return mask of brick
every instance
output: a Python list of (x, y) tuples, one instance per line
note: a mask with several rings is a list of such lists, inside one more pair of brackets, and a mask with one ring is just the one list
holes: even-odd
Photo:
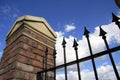
[(29, 65), (23, 63), (17, 62), (17, 63), (16, 67), (17, 65), (17, 69), (29, 72), (33, 72), (34, 71), (34, 67), (30, 65)]
[(29, 80), (30, 76), (30, 73), (26, 72), (24, 76), (24, 78), (25, 80)]
[(3, 74), (4, 70), (5, 69), (0, 69), (0, 74)]
[(42, 45), (38, 45), (38, 49), (43, 50), (44, 50), (44, 46)]
[(31, 46), (36, 48), (37, 47), (37, 43), (35, 41), (29, 40), (29, 43), (27, 43)]
[(51, 61), (49, 61), (46, 63), (52, 66), (55, 64)]
[(48, 58), (52, 60), (53, 59), (53, 55), (52, 55), (48, 53)]
[(15, 70), (14, 75), (15, 80), (17, 78), (21, 78), (21, 80), (25, 80), (23, 79), (25, 75), (26, 75), (24, 71), (19, 70)]
[(36, 74), (30, 74), (29, 79), (27, 80), (36, 80)]
[(24, 49), (29, 50), (30, 46), (28, 46), (28, 45), (24, 43), (23, 46)]
[(20, 53), (21, 54), (29, 58), (35, 58), (35, 54), (29, 51), (25, 50), (21, 50)]
[(34, 73), (36, 73), (40, 71), (42, 71), (42, 69), (40, 68), (34, 67)]
[(11, 64), (12, 63), (16, 60), (16, 56), (13, 57), (8, 60), (7, 61), (7, 65)]
[(40, 52), (41, 51), (35, 48), (31, 50), (33, 51), (31, 52), (39, 54)]
[(18, 55), (17, 57), (17, 61), (27, 64), (31, 65), (32, 63), (32, 59), (26, 57), (21, 55)]
[(25, 28), (24, 31), (25, 33), (30, 34), (31, 34), (31, 31)]
[(21, 55), (17, 55), (17, 61), (24, 63), (26, 63), (27, 59), (27, 58)]
[(46, 41), (43, 37), (39, 36), (37, 36), (37, 38), (39, 41), (46, 42)]
[(25, 43), (29, 43), (29, 39), (25, 36), (24, 35), (22, 41)]
[[(36, 31), (32, 29), (28, 28), (28, 26), (23, 24), (19, 29), (14, 32), (16, 33), (13, 33), (13, 35), (7, 37), (6, 41), (7, 44), (5, 49), (4, 52), (2, 59), (0, 63), (0, 74), (2, 74), (2, 76), (0, 76), (0, 80), (36, 80), (36, 73), (41, 70), (43, 69), (43, 56), (45, 56), (45, 45), (41, 44), (38, 42), (36, 41), (41, 41), (41, 42), (46, 44), (52, 47), (54, 46), (54, 42), (51, 41), (46, 38), (47, 36), (45, 35), (46, 37), (43, 36), (43, 33), (42, 35), (38, 34), (40, 32), (36, 32), (37, 30)], [(53, 63), (52, 62), (53, 58), (52, 57), (53, 52), (52, 49), (49, 48), (48, 57), (48, 67), (52, 67)], [(53, 77), (52, 75), (54, 74), (50, 73), (49, 72), (49, 76)], [(28, 34), (30, 36), (25, 35), (22, 33)], [(38, 39), (36, 40), (31, 39), (33, 38)], [(32, 38), (28, 38), (30, 37), (28, 36), (32, 37)], [(49, 80), (51, 80), (50, 77)]]
[(4, 68), (4, 72), (9, 72), (7, 71), (15, 69), (16, 63), (14, 62), (9, 65), (5, 65)]
[(32, 52), (41, 56), (44, 56), (45, 54), (45, 52), (35, 48), (34, 49), (33, 47)]
[(38, 55), (36, 55), (36, 59), (41, 62), (43, 62), (43, 57)]
[(35, 58), (35, 54), (31, 52), (29, 52), (27, 51), (25, 56), (29, 57), (30, 58)]
[(32, 65), (40, 68), (44, 65), (40, 62), (35, 60), (34, 60), (32, 61)]

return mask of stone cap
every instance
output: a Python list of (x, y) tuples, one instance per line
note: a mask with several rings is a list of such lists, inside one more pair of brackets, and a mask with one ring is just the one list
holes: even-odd
[(54, 31), (44, 18), (40, 17), (31, 16), (29, 15), (24, 15), (26, 16), (19, 17), (16, 21), (13, 26), (10, 30), (7, 35), (7, 38), (11, 36), (23, 23), (30, 25), (30, 27), (31, 27), (40, 32), (48, 36), (48, 37), (55, 38), (56, 38), (56, 33)]

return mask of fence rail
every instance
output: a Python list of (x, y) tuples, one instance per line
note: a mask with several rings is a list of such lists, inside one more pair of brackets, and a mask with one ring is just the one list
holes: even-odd
[[(48, 70), (47, 65), (47, 54), (48, 50), (46, 46), (45, 55), (46, 53), (45, 60), (45, 67), (41, 72), (40, 70), (37, 74), (37, 80), (45, 80), (49, 80), (47, 74), (47, 72), (52, 71), (54, 72), (54, 79), (51, 80), (56, 80), (56, 70), (63, 68), (64, 68), (65, 78), (65, 80), (68, 80), (67, 73), (67, 67), (71, 65), (77, 64), (78, 78), (78, 80), (81, 80), (81, 76), (80, 72), (81, 70), (79, 69), (81, 69), (79, 65), (80, 63), (86, 61), (90, 60), (92, 61), (92, 65), (95, 76), (95, 79), (98, 80), (99, 80), (97, 71), (95, 61), (94, 59), (102, 56), (108, 54), (110, 60), (115, 74), (117, 80), (120, 80), (120, 77), (117, 69), (113, 58), (112, 53), (120, 50), (120, 46), (112, 47), (114, 48), (109, 48), (108, 41), (107, 43), (106, 36), (107, 32), (105, 32), (100, 26), (100, 32), (99, 36), (101, 36), (105, 44), (106, 48), (106, 50), (95, 54), (93, 54), (89, 38), (89, 33), (90, 33), (87, 29), (85, 26), (84, 36), (86, 37), (88, 44), (90, 54), (91, 55), (80, 59), (78, 59), (78, 50), (77, 52), (78, 48), (77, 49), (78, 44), (77, 41), (74, 39), (73, 47), (75, 51), (76, 56), (76, 60), (66, 63), (66, 55), (67, 57), (66, 52), (66, 42), (64, 38), (63, 39), (62, 45), (63, 47), (64, 60), (64, 64), (56, 66), (56, 53), (57, 55), (55, 48), (53, 52), (54, 52), (53, 55), (54, 62), (54, 66), (53, 68), (49, 68)], [(112, 22), (116, 22), (115, 23), (119, 28), (120, 30), (120, 24), (119, 20), (120, 18), (119, 18), (115, 15), (112, 13), (113, 18)], [(42, 79), (43, 75), (40, 75), (44, 73), (45, 76), (44, 79), (43, 78)]]

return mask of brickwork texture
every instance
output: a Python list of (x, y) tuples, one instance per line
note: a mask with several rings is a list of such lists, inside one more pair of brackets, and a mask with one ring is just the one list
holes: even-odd
[[(46, 45), (48, 48), (48, 56), (47, 60), (48, 60), (47, 64), (48, 68), (53, 67), (54, 65), (53, 54), (53, 50), (55, 46), (55, 41), (56, 37), (55, 33), (50, 26), (46, 21), (44, 18), (37, 17), (31, 16), (24, 16), (19, 18), (18, 18), (12, 28), (8, 34), (6, 38), (6, 46), (4, 50), (4, 51), (0, 64), (0, 80), (36, 80), (36, 76), (37, 72), (43, 70), (45, 65), (44, 63), (45, 51)], [(51, 72), (48, 74), (50, 78), (54, 77), (53, 72)]]

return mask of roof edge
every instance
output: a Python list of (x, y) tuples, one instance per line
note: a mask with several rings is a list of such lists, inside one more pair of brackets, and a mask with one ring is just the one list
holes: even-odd
[(28, 15), (24, 15), (26, 16), (19, 17), (15, 22), (10, 30), (7, 35), (8, 38), (9, 35), (15, 27), (16, 24), (23, 21), (29, 21), (34, 22), (32, 21), (37, 22), (43, 22), (45, 24), (52, 34), (52, 36), (53, 34), (56, 39), (57, 36), (55, 32), (45, 19), (46, 18), (40, 17), (39, 17)]

